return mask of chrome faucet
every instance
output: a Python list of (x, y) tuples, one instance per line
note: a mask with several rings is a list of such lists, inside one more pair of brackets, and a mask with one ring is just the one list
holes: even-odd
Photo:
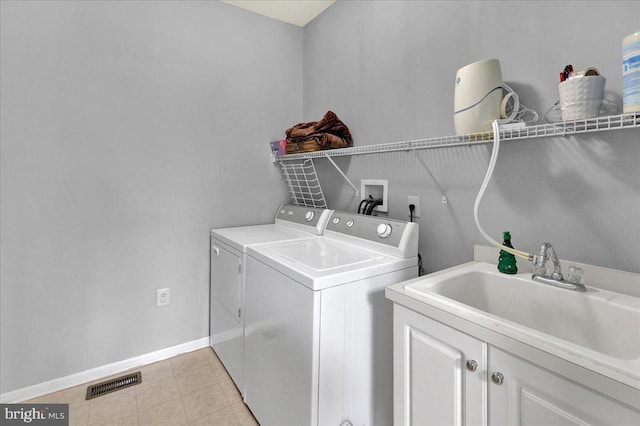
[[(554, 249), (549, 242), (545, 242), (541, 246), (539, 254), (533, 256), (534, 273), (532, 279), (539, 282), (570, 290), (585, 292), (586, 288), (581, 282), (572, 282), (570, 275), (569, 280), (565, 280), (561, 271), (560, 262)], [(547, 270), (546, 265), (548, 260), (551, 260), (553, 264), (553, 271), (551, 275), (547, 275)]]

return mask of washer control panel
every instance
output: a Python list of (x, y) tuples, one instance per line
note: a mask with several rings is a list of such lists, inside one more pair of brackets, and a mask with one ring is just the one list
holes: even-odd
[(347, 212), (333, 211), (326, 227), (326, 231), (330, 231), (378, 243), (395, 247), (400, 247), (401, 241), (404, 234), (411, 231), (417, 225), (384, 217), (370, 216)]

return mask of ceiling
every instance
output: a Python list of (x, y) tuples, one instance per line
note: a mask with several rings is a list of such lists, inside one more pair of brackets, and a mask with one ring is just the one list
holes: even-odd
[(223, 2), (266, 16), (296, 25), (302, 27), (312, 20), (333, 4), (337, 0), (220, 0)]

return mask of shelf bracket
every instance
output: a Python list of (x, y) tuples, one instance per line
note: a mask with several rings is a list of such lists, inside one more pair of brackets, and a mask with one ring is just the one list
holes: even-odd
[(446, 193), (446, 192), (442, 187), (439, 182), (435, 177), (424, 160), (419, 156), (415, 149), (412, 151), (414, 155), (422, 165), (423, 167), (427, 172), (432, 180), (435, 184), (441, 194), (442, 198), (442, 204), (446, 204), (448, 203), (448, 199)]
[(326, 157), (330, 162), (336, 169), (348, 184), (351, 186), (355, 193), (355, 197), (359, 197), (359, 193), (358, 189), (349, 179), (342, 171), (329, 155)]

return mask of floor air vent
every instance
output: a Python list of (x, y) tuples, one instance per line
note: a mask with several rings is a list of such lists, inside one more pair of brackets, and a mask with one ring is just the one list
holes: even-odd
[(88, 387), (86, 396), (86, 400), (88, 400), (138, 384), (142, 382), (141, 372), (138, 372), (131, 374), (97, 384)]

